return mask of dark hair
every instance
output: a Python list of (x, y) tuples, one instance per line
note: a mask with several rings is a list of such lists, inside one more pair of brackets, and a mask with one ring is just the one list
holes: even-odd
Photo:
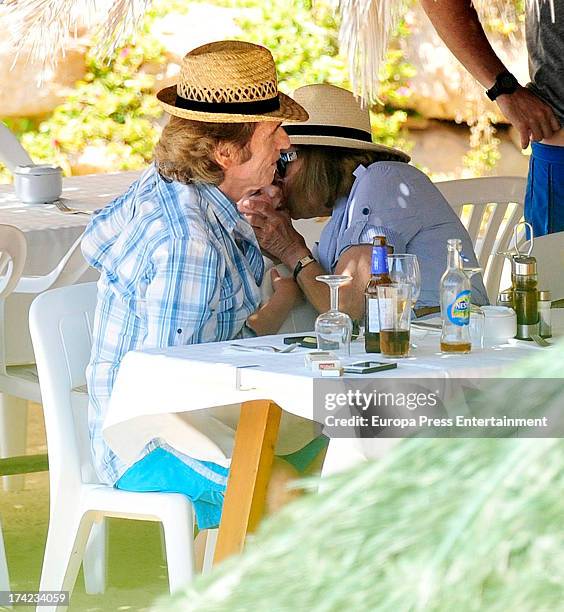
[(159, 173), (166, 179), (175, 180), (187, 184), (193, 182), (207, 183), (217, 185), (221, 184), (224, 178), (224, 171), (217, 162), (215, 156), (215, 149), (220, 142), (234, 143), (241, 151), (241, 162), (246, 161), (250, 156), (250, 152), (246, 149), (256, 128), (257, 123), (215, 123), (195, 121), (172, 116), (164, 128), (154, 152), (155, 163)]
[(332, 210), (337, 199), (349, 194), (355, 179), (353, 172), (360, 164), (367, 166), (378, 161), (400, 161), (405, 162), (405, 156), (391, 152), (368, 151), (338, 147), (307, 145), (296, 145), (295, 147), (299, 152), (299, 159), (303, 161), (292, 179), (291, 190), (293, 194), (300, 194), (310, 199), (315, 199), (318, 204)]

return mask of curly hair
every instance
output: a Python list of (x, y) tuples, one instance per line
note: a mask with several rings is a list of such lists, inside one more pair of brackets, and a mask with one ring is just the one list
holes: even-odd
[(185, 184), (194, 183), (204, 183), (218, 185), (224, 181), (224, 171), (217, 162), (215, 156), (215, 150), (219, 143), (232, 143), (241, 151), (241, 164), (250, 158), (248, 146), (256, 127), (256, 123), (214, 123), (195, 121), (173, 116), (164, 128), (159, 141), (156, 146), (154, 153), (155, 164), (160, 175), (167, 180), (175, 180)]
[(397, 161), (406, 162), (405, 155), (396, 154), (392, 152), (368, 151), (327, 146), (297, 145), (296, 148), (299, 152), (299, 158), (304, 161), (295, 175), (292, 179), (291, 192), (297, 196), (307, 197), (315, 200), (317, 204), (331, 210), (338, 199), (349, 194), (355, 179), (353, 172), (360, 164), (367, 166), (378, 161)]

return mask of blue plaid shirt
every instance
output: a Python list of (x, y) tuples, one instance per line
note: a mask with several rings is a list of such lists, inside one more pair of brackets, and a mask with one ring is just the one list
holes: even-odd
[[(264, 263), (252, 228), (238, 211), (235, 204), (216, 187), (208, 185), (185, 185), (178, 182), (166, 182), (152, 165), (125, 193), (95, 215), (87, 228), (82, 243), (82, 251), (87, 261), (100, 272), (91, 357), (87, 372), (89, 395), (89, 424), (94, 462), (100, 479), (109, 484), (114, 484), (127, 468), (102, 439), (102, 428), (120, 362), (128, 351), (231, 339), (244, 334), (246, 320), (259, 306)], [(146, 447), (139, 459), (161, 443), (156, 439)]]

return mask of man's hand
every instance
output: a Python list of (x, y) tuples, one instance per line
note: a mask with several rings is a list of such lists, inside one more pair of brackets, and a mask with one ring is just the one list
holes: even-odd
[(281, 294), (293, 306), (303, 302), (304, 296), (299, 286), (292, 277), (282, 277), (274, 267), (270, 270), (273, 292)]
[(246, 210), (251, 210), (258, 201), (268, 206), (270, 209), (275, 210), (281, 209), (284, 207), (282, 190), (278, 185), (271, 184), (264, 187), (259, 191), (244, 195), (237, 203), (237, 206), (240, 212), (245, 213)]
[(291, 271), (300, 259), (310, 253), (302, 236), (293, 227), (289, 214), (286, 210), (277, 210), (273, 208), (272, 204), (259, 197), (253, 198), (238, 202), (238, 209), (243, 213), (253, 228), (260, 246), (265, 251), (288, 266)]
[(561, 127), (550, 106), (528, 89), (520, 86), (514, 93), (501, 95), (496, 98), (497, 104), (504, 115), (515, 128), (519, 131), (522, 149), (526, 148), (530, 141), (538, 141), (548, 138), (558, 131)]

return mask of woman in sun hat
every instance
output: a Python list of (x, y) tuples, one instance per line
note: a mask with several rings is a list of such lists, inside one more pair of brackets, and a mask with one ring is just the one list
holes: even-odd
[[(372, 238), (377, 235), (384, 235), (397, 253), (414, 253), (419, 259), (422, 278), (422, 291), (415, 310), (418, 317), (438, 312), (440, 279), (446, 267), (446, 243), (448, 238), (461, 238), (467, 266), (478, 266), (469, 235), (455, 212), (427, 176), (409, 163), (409, 156), (402, 151), (372, 142), (369, 110), (362, 107), (350, 91), (327, 84), (316, 84), (298, 88), (292, 96), (310, 113), (308, 121), (299, 125), (285, 124), (292, 145), (282, 156), (279, 166), (279, 181), (286, 210), (275, 210), (265, 195), (240, 202), (240, 210), (246, 213), (263, 248), (285, 264), (294, 275), (311, 304), (321, 313), (329, 307), (327, 289), (314, 278), (323, 273), (350, 274), (354, 279), (340, 291), (340, 307), (357, 319), (364, 316), (363, 293), (370, 275)], [(311, 253), (303, 239), (292, 227), (289, 218), (299, 219), (332, 215), (322, 234), (316, 253)], [(478, 304), (487, 304), (487, 295), (480, 277), (475, 276), (473, 282), (473, 301)]]
[[(191, 50), (184, 58), (178, 84), (159, 91), (157, 97), (170, 117), (156, 148), (154, 163), (122, 195), (93, 217), (84, 235), (82, 247), (86, 260), (100, 272), (91, 357), (87, 373), (89, 396), (89, 420), (94, 464), (101, 481), (126, 490), (181, 491), (193, 500), (199, 528), (217, 526), (227, 477), (226, 458), (213, 443), (206, 446), (197, 460), (192, 459), (189, 435), (186, 444), (171, 448), (166, 422), (155, 421), (155, 431), (138, 443), (136, 463), (118, 458), (102, 437), (102, 429), (115, 379), (123, 357), (129, 351), (226, 340), (269, 329), (284, 318), (301, 293), (294, 283), (280, 278), (273, 299), (257, 315), (264, 262), (251, 226), (238, 211), (235, 202), (272, 182), (281, 150), (291, 146), (281, 122), (307, 120), (308, 114), (299, 104), (278, 91), (276, 69), (269, 50), (247, 42), (219, 41)], [(297, 450), (311, 439), (311, 430), (296, 438), (288, 452)], [(177, 430), (173, 438), (182, 439)]]

